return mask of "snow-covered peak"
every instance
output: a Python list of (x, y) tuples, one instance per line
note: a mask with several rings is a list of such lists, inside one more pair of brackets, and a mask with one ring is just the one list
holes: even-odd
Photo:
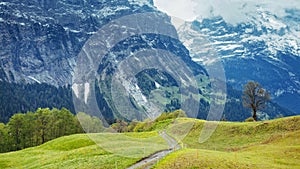
[(292, 29), (293, 26), (289, 26), (288, 23), (285, 23), (285, 18), (283, 17), (281, 17), (274, 13), (272, 13), (269, 11), (263, 8), (258, 8), (256, 13), (247, 14), (248, 18), (249, 16), (249, 21), (243, 23), (250, 23), (256, 27), (259, 31), (263, 31), (265, 33), (270, 33), (282, 35), (288, 33), (290, 27)]
[[(182, 41), (190, 51), (192, 56), (201, 56), (201, 53), (206, 52), (205, 45), (199, 46), (204, 41), (200, 39), (205, 38), (220, 54), (221, 58), (236, 57), (248, 57), (269, 56), (270, 60), (278, 61), (279, 57), (278, 52), (292, 54), (296, 56), (300, 56), (300, 33), (298, 25), (293, 24), (293, 21), (297, 20), (296, 16), (293, 12), (295, 18), (287, 20), (286, 17), (280, 17), (261, 7), (255, 14), (247, 14), (251, 21), (241, 23), (236, 25), (226, 22), (226, 20), (220, 16), (202, 19), (201, 21), (187, 22), (183, 25), (177, 28), (180, 37)], [(298, 19), (300, 20), (300, 15), (298, 15)], [(252, 51), (256, 48), (255, 52)], [(262, 53), (264, 54), (257, 54)]]
[(153, 6), (153, 1), (151, 0), (128, 0), (128, 2), (132, 5), (145, 6), (143, 5), (149, 6)]

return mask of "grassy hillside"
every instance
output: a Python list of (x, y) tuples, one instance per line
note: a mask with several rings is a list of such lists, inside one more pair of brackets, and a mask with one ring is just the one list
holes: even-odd
[(216, 130), (208, 141), (201, 144), (198, 142), (201, 130), (203, 127), (204, 121), (188, 119), (181, 119), (175, 124), (168, 129), (168, 133), (176, 137), (180, 137), (180, 129), (187, 123), (195, 123), (191, 131), (183, 141), (186, 148), (168, 156), (158, 164), (154, 168), (170, 168), (174, 169), (179, 168), (248, 168), (300, 168), (300, 116), (295, 117), (290, 117), (271, 121), (257, 122), (241, 123), (221, 122)]
[[(162, 138), (158, 136), (157, 132), (149, 132), (147, 133), (109, 134), (110, 133), (85, 135), (86, 134), (74, 135), (60, 138), (49, 142), (40, 146), (23, 150), (22, 151), (0, 154), (0, 168), (24, 168), (28, 169), (33, 168), (68, 168), (72, 169), (77, 168), (101, 168), (105, 169), (110, 168), (125, 168), (133, 164), (140, 159), (160, 150), (168, 148), (167, 143)], [(93, 137), (93, 141), (89, 139)]]
[[(204, 143), (200, 144), (198, 140), (205, 121), (186, 118), (177, 119), (174, 123), (171, 119), (154, 123), (151, 128), (154, 130), (160, 130), (165, 128), (168, 134), (179, 140), (182, 135), (182, 131), (192, 125), (190, 132), (181, 142), (185, 148), (169, 155), (153, 167), (159, 169), (174, 169), (189, 168), (191, 169), (202, 168), (278, 168), (289, 169), (300, 168), (300, 116), (261, 122), (244, 122), (240, 123), (232, 122), (220, 122), (212, 137)], [(133, 164), (143, 158), (157, 151), (168, 148), (167, 143), (154, 131), (152, 132), (117, 134), (101, 133), (103, 134), (74, 135), (57, 139), (37, 147), (31, 148), (16, 152), (0, 154), (0, 168), (88, 168), (125, 168)]]

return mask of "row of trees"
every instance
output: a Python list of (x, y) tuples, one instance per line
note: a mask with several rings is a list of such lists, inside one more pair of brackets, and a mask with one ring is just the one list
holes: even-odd
[(7, 124), (0, 123), (0, 152), (5, 152), (19, 150), (29, 147), (35, 146), (39, 145), (56, 138), (67, 135), (78, 133), (82, 133), (83, 130), (76, 116), (75, 116), (68, 110), (64, 108), (60, 110), (55, 108), (51, 110), (47, 108), (42, 109), (40, 108), (34, 112), (29, 112), (25, 114), (16, 114), (12, 116)]

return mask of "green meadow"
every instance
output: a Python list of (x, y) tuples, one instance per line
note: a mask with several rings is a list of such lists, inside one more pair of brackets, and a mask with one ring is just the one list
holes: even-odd
[[(50, 168), (100, 168), (107, 169), (116, 168), (120, 169), (129, 167), (141, 159), (161, 150), (168, 149), (168, 145), (158, 134), (158, 130), (165, 128), (167, 133), (178, 141), (184, 147), (180, 150), (172, 153), (168, 155), (152, 167), (158, 169), (174, 169), (227, 168), (262, 168), (295, 169), (300, 168), (300, 116), (296, 116), (268, 121), (252, 122), (220, 122), (211, 137), (204, 143), (199, 142), (200, 133), (206, 121), (186, 118), (179, 118), (174, 121), (167, 120), (154, 123), (152, 127), (153, 131), (147, 132), (117, 133), (81, 134), (73, 135), (59, 138), (39, 146), (15, 152), (0, 154), (0, 168)], [(191, 131), (183, 138), (183, 131), (187, 129)]]
[(164, 149), (168, 149), (167, 143), (155, 132), (148, 132), (146, 133), (136, 133), (120, 134), (116, 133), (84, 134), (73, 135), (59, 138), (37, 147), (30, 148), (15, 152), (0, 154), (0, 168), (14, 168), (18, 169), (22, 168), (26, 169), (35, 168), (47, 168), (51, 169), (56, 168), (68, 168), (72, 169), (77, 168), (84, 168), (88, 169), (93, 168), (101, 168), (105, 169), (112, 168), (125, 168), (135, 163), (139, 160), (156, 152)]
[(177, 169), (182, 168), (189, 168), (193, 169), (202, 168), (217, 168), (221, 169), (226, 168), (270, 168), (295, 169), (300, 168), (300, 117), (298, 116), (260, 122), (243, 122), (239, 123), (235, 122), (220, 122), (216, 130), (208, 140), (204, 143), (199, 143), (199, 137), (205, 121), (190, 119), (181, 119), (176, 123), (169, 127), (168, 134), (178, 137), (180, 130), (184, 124), (193, 122), (194, 125), (189, 134), (181, 141), (185, 148), (181, 150), (171, 154), (157, 164), (154, 168), (160, 169), (167, 168)]

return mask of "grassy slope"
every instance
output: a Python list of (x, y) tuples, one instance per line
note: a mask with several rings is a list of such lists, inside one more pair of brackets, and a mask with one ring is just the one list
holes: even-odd
[(203, 127), (204, 121), (188, 119), (181, 119), (177, 124), (171, 125), (167, 131), (175, 137), (180, 136), (180, 128), (183, 128), (184, 124), (192, 122), (195, 124), (191, 131), (183, 141), (183, 142), (187, 148), (172, 154), (168, 156), (158, 164), (155, 168), (170, 168), (174, 169), (179, 168), (257, 168), (300, 168), (300, 116), (292, 117), (262, 122), (239, 123), (221, 122), (217, 129), (209, 140), (202, 144), (198, 142), (201, 130)]
[[(88, 168), (101, 168), (105, 169), (110, 168), (126, 168), (142, 158), (162, 149), (167, 149), (168, 147), (164, 140), (155, 132), (150, 132), (151, 133), (115, 134), (92, 134), (88, 136), (83, 134), (64, 137), (51, 141), (43, 145), (36, 147), (23, 150), (22, 151), (0, 154), (0, 168), (24, 168), (28, 169), (33, 168)], [(93, 138), (93, 142), (90, 138)]]
[[(153, 129), (163, 129), (166, 125), (171, 124), (167, 129), (167, 132), (174, 137), (180, 138), (182, 130), (192, 126), (190, 133), (182, 141), (186, 148), (171, 154), (155, 166), (155, 168), (173, 169), (180, 168), (300, 168), (300, 116), (262, 122), (242, 123), (220, 122), (219, 126), (208, 141), (202, 144), (198, 142), (201, 130), (205, 121), (183, 118), (174, 123), (170, 120), (159, 122), (153, 126)], [(108, 134), (74, 135), (57, 139), (40, 146), (16, 152), (0, 154), (0, 168), (117, 168), (126, 168), (142, 158), (156, 151), (167, 148), (166, 143), (157, 134), (156, 132), (146, 133)], [(91, 137), (94, 141), (90, 140)]]

